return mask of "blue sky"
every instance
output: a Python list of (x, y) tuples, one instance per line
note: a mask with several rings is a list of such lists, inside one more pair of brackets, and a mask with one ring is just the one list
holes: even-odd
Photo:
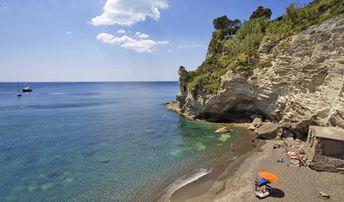
[(286, 0), (144, 0), (0, 0), (0, 81), (153, 81), (178, 80), (177, 70), (180, 65), (184, 65), (189, 70), (195, 69), (204, 59), (213, 28), (212, 20), (219, 16), (226, 15), (231, 18), (247, 19), (254, 10), (260, 5), (271, 8), (274, 18), (282, 14), (286, 6), (291, 2), (303, 4), (311, 1), (309, 0), (290, 1)]

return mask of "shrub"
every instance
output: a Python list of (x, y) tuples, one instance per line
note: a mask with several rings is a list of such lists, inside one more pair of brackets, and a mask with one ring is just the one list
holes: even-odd
[(270, 19), (270, 18), (272, 14), (272, 12), (270, 8), (265, 8), (265, 9), (261, 6), (260, 6), (251, 14), (250, 19), (258, 18), (262, 17), (266, 17), (266, 18)]
[[(287, 46), (289, 43), (290, 36), (313, 25), (320, 23), (336, 15), (344, 13), (344, 7), (343, 0), (316, 0), (302, 8), (294, 6), (296, 5), (291, 3), (286, 10), (285, 15), (278, 18), (272, 21), (269, 20), (271, 10), (267, 8), (259, 7), (253, 12), (249, 20), (241, 24), (240, 20), (231, 20), (224, 16), (215, 19), (213, 23), (216, 30), (213, 33), (211, 41), (208, 50), (209, 56), (197, 70), (189, 72), (188, 77), (188, 88), (195, 95), (197, 92), (216, 93), (220, 86), (221, 81), (220, 77), (230, 69), (252, 73), (254, 68), (262, 68), (270, 66), (272, 64), (262, 60), (258, 65), (250, 64), (251, 59), (257, 58), (257, 51), (264, 36), (273, 40), (282, 40), (281, 45)], [(230, 37), (225, 37), (226, 35), (236, 33)]]

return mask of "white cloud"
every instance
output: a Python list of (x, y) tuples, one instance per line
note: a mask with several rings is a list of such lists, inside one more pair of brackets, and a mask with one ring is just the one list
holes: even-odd
[(145, 21), (147, 17), (154, 18), (152, 19), (158, 20), (160, 17), (160, 10), (168, 8), (168, 4), (167, 0), (107, 0), (103, 8), (103, 13), (100, 15), (91, 19), (91, 23), (96, 26), (101, 25), (114, 25), (114, 24), (126, 26), (130, 26), (135, 24), (139, 22)]
[(136, 34), (136, 37), (143, 38), (149, 38), (149, 35), (145, 34), (146, 33), (136, 32), (135, 36)]
[(69, 35), (73, 34), (73, 32), (71, 31), (67, 31), (66, 34)]
[(139, 53), (149, 53), (153, 51), (155, 46), (162, 45), (166, 45), (170, 43), (167, 41), (154, 41), (150, 39), (144, 38), (133, 38), (126, 35), (124, 35), (120, 37), (116, 37), (110, 34), (106, 33), (100, 33), (96, 38), (104, 43), (106, 43), (112, 45), (117, 45), (122, 47), (125, 48), (133, 50)]
[(189, 48), (198, 48), (202, 46), (199, 44), (190, 44), (188, 45), (181, 45), (176, 48), (178, 48), (182, 49)]
[(117, 32), (121, 34), (127, 33), (126, 32), (126, 31), (122, 29), (119, 29)]

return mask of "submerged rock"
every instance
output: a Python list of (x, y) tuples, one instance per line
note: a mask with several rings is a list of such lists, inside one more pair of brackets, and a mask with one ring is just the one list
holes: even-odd
[(179, 148), (181, 149), (176, 149), (170, 152), (171, 155), (177, 157), (184, 153), (185, 152), (190, 152), (191, 150), (191, 148)]
[(32, 192), (39, 188), (39, 186), (35, 184), (30, 184), (27, 188), (28, 191), (31, 192)]
[(51, 178), (60, 177), (64, 175), (64, 172), (62, 171), (54, 171), (56, 172), (52, 172), (47, 175), (50, 179)]
[(73, 178), (66, 178), (63, 182), (63, 184), (68, 184), (72, 182), (73, 182)]
[(198, 142), (194, 144), (196, 145), (195, 146), (198, 151), (202, 151), (206, 149), (206, 146), (203, 144), (199, 142)]
[(41, 189), (44, 191), (46, 191), (50, 189), (56, 185), (53, 183), (49, 183), (51, 182), (44, 184), (41, 186)]
[(231, 132), (231, 129), (227, 127), (223, 127), (215, 131), (215, 133), (227, 133)]
[(231, 136), (230, 134), (221, 134), (221, 135), (218, 139), (219, 141), (224, 142), (228, 140)]

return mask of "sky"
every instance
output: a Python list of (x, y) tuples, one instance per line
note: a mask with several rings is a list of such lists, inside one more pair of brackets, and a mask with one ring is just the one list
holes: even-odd
[(285, 9), (292, 1), (302, 5), (311, 1), (308, 0), (168, 0), (0, 0), (0, 82), (15, 81), (33, 81), (37, 82), (56, 81), (173, 81), (178, 79), (177, 71), (181, 64), (189, 70), (195, 70), (204, 60), (213, 29), (212, 20), (225, 14), (231, 19), (237, 18), (241, 20), (248, 19), (251, 13), (259, 6), (270, 7), (273, 13), (272, 19), (282, 15)]

